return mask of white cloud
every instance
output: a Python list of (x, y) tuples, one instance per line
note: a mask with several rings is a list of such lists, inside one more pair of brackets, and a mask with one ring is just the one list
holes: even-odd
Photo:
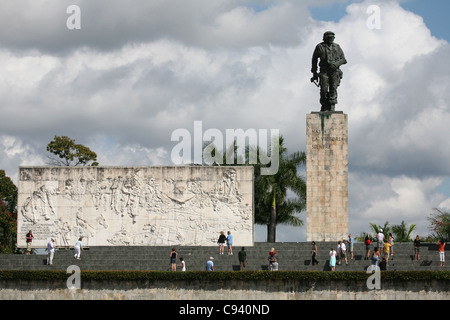
[(349, 5), (346, 16), (336, 23), (311, 20), (306, 5), (315, 1), (233, 1), (229, 0), (207, 1), (135, 1), (123, 8), (120, 1), (78, 1), (82, 11), (82, 29), (78, 32), (65, 29), (66, 8), (73, 1), (62, 1), (52, 7), (48, 1), (1, 1), (0, 24), (0, 111), (2, 122), (0, 129), (0, 159), (3, 167), (13, 176), (19, 164), (40, 165), (47, 156), (45, 147), (54, 135), (68, 135), (98, 152), (100, 165), (148, 165), (171, 164), (168, 156), (174, 144), (170, 140), (171, 132), (178, 128), (192, 129), (194, 120), (202, 120), (204, 129), (280, 129), (290, 151), (305, 150), (305, 114), (319, 109), (318, 89), (309, 83), (312, 51), (326, 30), (333, 30), (347, 57), (337, 108), (349, 114), (351, 196), (350, 213), (352, 233), (366, 230), (370, 218), (376, 216), (385, 221), (395, 216), (411, 223), (416, 219), (423, 224), (426, 211), (446, 200), (435, 191), (449, 173), (450, 149), (446, 138), (450, 114), (449, 101), (450, 48), (447, 42), (432, 37), (422, 18), (401, 8), (396, 1), (380, 1), (382, 22), (380, 30), (369, 30), (366, 25), (368, 1)]

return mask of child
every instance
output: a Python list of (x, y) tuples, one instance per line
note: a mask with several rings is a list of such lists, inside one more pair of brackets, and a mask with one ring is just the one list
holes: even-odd
[(181, 268), (181, 271), (186, 271), (186, 265), (184, 260), (183, 257), (180, 257), (179, 259), (180, 263), (181, 263), (179, 267)]

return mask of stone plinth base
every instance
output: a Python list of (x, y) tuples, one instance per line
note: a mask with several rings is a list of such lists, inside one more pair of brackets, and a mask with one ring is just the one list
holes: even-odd
[(340, 112), (313, 112), (307, 116), (307, 241), (336, 241), (346, 239), (348, 235), (348, 136), (347, 115)]

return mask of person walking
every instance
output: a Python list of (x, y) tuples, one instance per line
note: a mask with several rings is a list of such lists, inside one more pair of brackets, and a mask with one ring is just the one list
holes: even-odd
[(337, 252), (333, 249), (335, 248), (331, 248), (330, 252), (329, 253), (330, 260), (329, 261), (329, 265), (331, 269), (331, 271), (335, 271), (336, 261)]
[(317, 248), (316, 242), (312, 241), (312, 256), (311, 261), (312, 259), (312, 265), (314, 266), (315, 264), (319, 264), (318, 260), (316, 258), (318, 253)]
[(386, 263), (388, 263), (390, 255), (392, 245), (390, 244), (388, 240), (385, 240), (384, 245), (384, 257), (386, 261)]
[(50, 238), (52, 239), (48, 242), (47, 247), (48, 254), (47, 261), (47, 265), (53, 265), (53, 260), (56, 244), (55, 246), (55, 242), (54, 238)]
[(81, 251), (83, 250), (82, 241), (82, 237), (80, 237), (78, 241), (76, 243), (74, 247), (75, 254), (74, 257), (75, 259), (80, 260)]
[(416, 237), (414, 241), (414, 260), (420, 261), (420, 245), (421, 247), (420, 239), (419, 235), (416, 235)]
[(29, 255), (31, 254), (32, 246), (32, 241), (34, 237), (33, 233), (32, 235), (32, 230), (28, 230), (30, 231), (26, 234), (26, 239), (27, 249), (26, 254)]
[(390, 256), (393, 256), (394, 254), (393, 248), (394, 244), (394, 238), (392, 234), (393, 233), (389, 233), (388, 243), (391, 245), (390, 248)]
[(172, 250), (170, 254), (170, 258), (171, 268), (172, 271), (176, 271), (177, 252), (176, 252), (175, 248), (172, 248)]
[(240, 264), (240, 271), (246, 271), (246, 266), (247, 254), (244, 247), (243, 246), (240, 252), (239, 250), (238, 256)]
[(444, 266), (445, 262), (445, 247), (446, 243), (442, 240), (440, 240), (437, 242), (439, 254), (440, 264), (441, 267)]
[(372, 255), (372, 260), (371, 271), (377, 270), (379, 262), (380, 262), (380, 254), (377, 246), (376, 248), (374, 248)]

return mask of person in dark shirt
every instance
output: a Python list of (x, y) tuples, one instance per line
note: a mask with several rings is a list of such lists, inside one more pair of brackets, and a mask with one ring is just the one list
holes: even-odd
[(383, 257), (382, 261), (379, 263), (379, 267), (381, 271), (386, 271), (387, 269), (387, 263), (386, 258)]
[(32, 233), (32, 230), (29, 230), (29, 233), (26, 234), (26, 238), (27, 248), (26, 254), (29, 255), (31, 253), (32, 241), (32, 240), (34, 237)]
[(420, 239), (419, 235), (417, 235), (414, 241), (414, 260), (420, 261), (420, 245), (421, 247)]
[(240, 252), (239, 250), (238, 256), (240, 264), (240, 271), (246, 271), (246, 265), (247, 255), (244, 247), (243, 246)]

